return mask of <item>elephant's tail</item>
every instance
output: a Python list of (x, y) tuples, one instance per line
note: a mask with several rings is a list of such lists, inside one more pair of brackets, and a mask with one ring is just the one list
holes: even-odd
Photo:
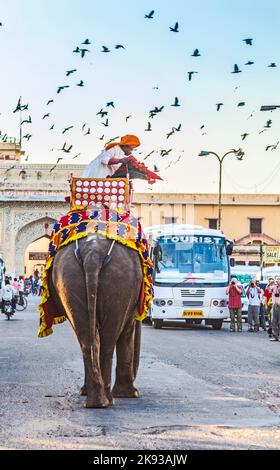
[(90, 337), (91, 351), (91, 357), (93, 369), (94, 376), (98, 378), (100, 371), (95, 369), (99, 369), (99, 337), (98, 332), (96, 326), (97, 321), (96, 320), (97, 316), (96, 314), (98, 283), (99, 271), (98, 269), (94, 270), (92, 269), (90, 270), (86, 269), (85, 272), (86, 287), (87, 299), (87, 303), (89, 326)]

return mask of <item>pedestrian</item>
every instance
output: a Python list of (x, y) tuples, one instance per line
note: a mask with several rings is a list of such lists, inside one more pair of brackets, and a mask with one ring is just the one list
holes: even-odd
[(24, 280), (23, 276), (19, 276), (19, 282), (18, 280), (19, 288), (19, 304), (22, 305), (23, 305), (24, 301), (23, 302), (24, 288)]
[(261, 299), (261, 290), (260, 288), (256, 286), (256, 282), (252, 279), (249, 284), (246, 290), (246, 297), (247, 295), (249, 301), (248, 310), (248, 331), (251, 332), (258, 332), (259, 330), (259, 315)]
[(276, 277), (276, 282), (272, 289), (272, 331), (273, 337), (269, 340), (272, 341), (279, 341), (280, 316), (280, 277)]
[(270, 338), (272, 338), (272, 326), (271, 322), (272, 310), (272, 289), (275, 283), (274, 278), (269, 278), (269, 279), (264, 291), (264, 295), (263, 300), (264, 298), (265, 315), (266, 315), (268, 322), (268, 329), (267, 331)]
[(259, 319), (259, 323), (263, 330), (264, 331), (266, 331), (266, 318), (265, 314), (264, 297), (264, 290), (261, 288), (259, 280), (256, 280), (256, 287), (259, 287), (261, 291), (260, 296), (260, 300)]
[(230, 322), (230, 331), (235, 333), (236, 329), (236, 322), (237, 324), (237, 331), (242, 333), (242, 303), (241, 299), (242, 291), (242, 287), (236, 282), (238, 282), (236, 278), (232, 278), (230, 285), (226, 288), (226, 293), (229, 297), (228, 308), (229, 308), (231, 324)]

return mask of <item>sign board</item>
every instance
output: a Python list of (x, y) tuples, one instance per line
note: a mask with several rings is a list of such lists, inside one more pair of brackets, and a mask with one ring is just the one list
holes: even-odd
[(263, 249), (263, 262), (266, 263), (280, 263), (280, 245), (276, 245), (278, 246), (264, 246)]
[(45, 261), (48, 255), (48, 253), (40, 252), (29, 252), (29, 260), (43, 260)]

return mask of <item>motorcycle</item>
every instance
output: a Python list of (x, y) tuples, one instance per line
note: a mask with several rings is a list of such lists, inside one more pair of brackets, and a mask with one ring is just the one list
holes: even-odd
[(14, 309), (11, 301), (7, 300), (3, 302), (5, 303), (4, 304), (2, 313), (6, 315), (7, 316), (7, 320), (10, 320), (11, 316), (14, 314)]

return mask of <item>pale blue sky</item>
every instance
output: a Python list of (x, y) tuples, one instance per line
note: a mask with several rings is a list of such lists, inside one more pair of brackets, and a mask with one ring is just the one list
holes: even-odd
[[(279, 140), (280, 109), (270, 113), (258, 111), (262, 104), (280, 104), (279, 81), (280, 60), (279, 39), (280, 1), (276, 0), (199, 0), (195, 1), (183, 0), (100, 1), (90, 0), (12, 0), (5, 2), (1, 0), (0, 21), (4, 24), (0, 29), (1, 62), (0, 129), (12, 136), (18, 134), (19, 115), (12, 113), (20, 94), (30, 107), (23, 117), (32, 116), (33, 124), (24, 126), (24, 132), (34, 135), (29, 142), (23, 141), (30, 162), (55, 162), (58, 156), (66, 156), (65, 162), (87, 163), (98, 154), (103, 144), (98, 138), (104, 133), (106, 139), (127, 133), (137, 134), (143, 143), (139, 159), (152, 150), (173, 149), (171, 155), (163, 158), (155, 153), (145, 161), (152, 170), (155, 163), (165, 181), (155, 185), (154, 190), (164, 191), (199, 192), (217, 191), (218, 171), (215, 157), (196, 157), (200, 150), (207, 149), (222, 153), (232, 148), (241, 146), (247, 152), (243, 162), (229, 156), (224, 166), (223, 192), (278, 192), (280, 172), (279, 149), (265, 152), (265, 147)], [(115, 102), (116, 109), (109, 108), (109, 127), (105, 128), (95, 113), (111, 99)], [(84, 59), (71, 51), (86, 38), (91, 39), (90, 51)], [(65, 140), (74, 149), (70, 155), (50, 150), (61, 148)], [(150, 108), (165, 105), (164, 111), (153, 119), (148, 118)], [(182, 130), (166, 140), (166, 133), (182, 122)], [(268, 118), (273, 120), (271, 129), (259, 134)], [(91, 135), (84, 136), (81, 127), (85, 122), (91, 129)], [(199, 71), (190, 83), (186, 78), (189, 70)], [(171, 33), (168, 28), (179, 21), (179, 33)], [(144, 14), (155, 9), (154, 20), (144, 19)], [(67, 79), (64, 71), (74, 68), (79, 70)], [(170, 106), (177, 95), (182, 107), (176, 108)], [(201, 51), (201, 58), (190, 57), (196, 47)], [(236, 62), (243, 73), (230, 74)], [(67, 84), (71, 87), (57, 94), (57, 86)], [(253, 46), (246, 45), (241, 39), (253, 37)], [(100, 52), (103, 44), (113, 51), (107, 54)], [(121, 43), (127, 50), (115, 50), (113, 45)], [(63, 128), (71, 125), (75, 127), (62, 136)], [(152, 132), (144, 132), (149, 120), (152, 125)], [(216, 102), (223, 102), (224, 106), (217, 113)], [(147, 184), (140, 183), (135, 188), (147, 190)], [(82, 79), (86, 85), (82, 89), (75, 85)], [(244, 132), (250, 133), (243, 143), (240, 135)], [(256, 63), (250, 67), (243, 64), (252, 59)], [(271, 68), (266, 66), (275, 61), (279, 67)], [(55, 102), (47, 107), (46, 101), (53, 98)], [(42, 116), (49, 111), (50, 117), (42, 121)], [(243, 107), (236, 107), (241, 100), (247, 104)], [(81, 156), (73, 161), (72, 157), (81, 152)], [(53, 123), (56, 130), (48, 131)], [(182, 159), (174, 165), (180, 154)], [(126, 123), (124, 118), (133, 115)], [(253, 110), (253, 117), (248, 119)]]

